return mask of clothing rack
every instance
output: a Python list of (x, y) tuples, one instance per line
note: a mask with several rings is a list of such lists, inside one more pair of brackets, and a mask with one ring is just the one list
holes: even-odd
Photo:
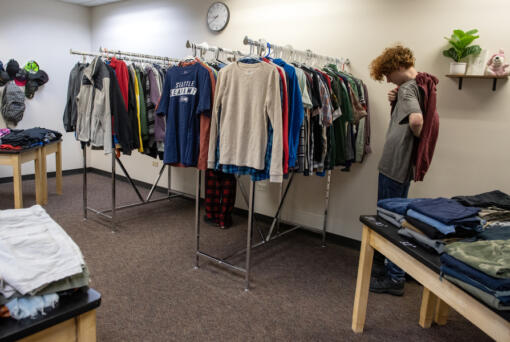
[(294, 49), (291, 45), (284, 45), (286, 46), (270, 43), (264, 39), (255, 40), (246, 36), (243, 40), (243, 45), (250, 45), (250, 47), (256, 47), (259, 55), (263, 53), (267, 50), (269, 55), (273, 51), (274, 53), (282, 55), (282, 54), (286, 54), (292, 59), (296, 60), (300, 58), (310, 61), (316, 61), (322, 64), (332, 63), (337, 64), (346, 65), (350, 65), (350, 61), (349, 58), (339, 58), (316, 54), (311, 49), (303, 50), (298, 50)]
[[(87, 150), (85, 144), (82, 144), (83, 156), (83, 217), (87, 220), (89, 211), (110, 221), (112, 230), (116, 231), (116, 221), (117, 211), (129, 208), (145, 205), (170, 199), (176, 197), (180, 197), (184, 194), (171, 190), (171, 166), (163, 164), (160, 169), (157, 177), (153, 183), (147, 196), (144, 198), (127, 170), (120, 159), (113, 150), (111, 154), (111, 208), (103, 210), (96, 209), (88, 206), (87, 185)], [(176, 59), (128, 52), (123, 52), (116, 50), (110, 50), (101, 48), (102, 53), (82, 52), (70, 49), (70, 54), (94, 57), (108, 57), (112, 55), (117, 56), (124, 60), (129, 60), (139, 62), (146, 62), (155, 60), (164, 61), (177, 61)], [(124, 175), (128, 180), (138, 198), (138, 202), (117, 206), (116, 199), (116, 166), (117, 162), (120, 167)], [(152, 199), (153, 194), (164, 172), (166, 167), (168, 171), (168, 183), (166, 196), (156, 199)], [(134, 56), (134, 59), (128, 56)]]
[[(255, 220), (254, 216), (255, 194), (255, 181), (250, 179), (249, 194), (247, 195), (245, 190), (240, 182), (238, 183), (242, 194), (248, 207), (248, 222), (246, 244), (245, 248), (223, 258), (213, 256), (200, 250), (200, 194), (202, 174), (201, 170), (197, 170), (196, 178), (195, 213), (195, 236), (196, 240), (195, 257), (195, 269), (199, 269), (199, 261), (201, 257), (225, 267), (245, 275), (245, 291), (249, 291), (251, 270), (251, 250), (273, 241), (300, 228), (311, 228), (290, 222), (282, 221), (280, 217), (281, 212), (296, 173), (291, 172), (289, 176), (288, 181), (284, 189), (282, 184), (280, 200), (277, 210), (272, 220), (268, 233), (265, 236), (260, 229), (256, 227), (261, 238), (260, 242), (252, 244), (252, 238)], [(322, 229), (322, 247), (325, 247), (329, 201), (331, 178), (331, 170), (327, 170), (324, 217)], [(195, 56), (197, 48), (206, 51), (212, 51), (217, 53), (221, 49), (235, 55), (237, 52), (217, 47), (211, 47), (206, 43), (194, 44), (187, 41), (186, 48), (192, 48)], [(245, 268), (237, 266), (227, 260), (235, 256), (241, 255), (245, 253)], [(258, 47), (257, 54), (262, 56), (263, 51), (262, 46), (266, 46), (261, 42), (256, 42), (245, 36), (244, 43)], [(328, 61), (346, 64), (350, 63), (348, 59), (334, 59), (328, 57)], [(280, 222), (292, 226), (280, 233)], [(303, 51), (292, 50), (295, 56)], [(325, 57), (314, 54), (309, 50), (308, 55)], [(253, 55), (252, 50), (249, 55)]]
[(138, 53), (134, 52), (130, 52), (118, 50), (109, 49), (101, 47), (100, 46), (99, 51), (102, 53), (109, 55), (118, 56), (123, 58), (121, 59), (126, 59), (126, 55), (129, 59), (129, 57), (134, 57), (143, 59), (156, 60), (166, 62), (168, 63), (173, 62), (178, 62), (181, 60), (179, 59), (169, 57), (153, 55)]
[(164, 64), (161, 59), (148, 57), (140, 57), (136, 58), (127, 56), (129, 55), (117, 54), (110, 51), (101, 53), (87, 52), (82, 52), (70, 49), (70, 54), (79, 55), (83, 56), (85, 63), (85, 57), (118, 57), (124, 60), (133, 62), (144, 63), (153, 63)]
[(201, 58), (207, 51), (215, 52), (215, 58), (218, 59), (220, 54), (225, 54), (230, 55), (235, 57), (240, 56), (246, 56), (238, 50), (234, 50), (223, 48), (216, 46), (212, 46), (205, 42), (199, 43), (195, 43), (188, 40), (185, 47), (193, 49), (193, 55), (197, 57), (197, 50), (200, 51)]

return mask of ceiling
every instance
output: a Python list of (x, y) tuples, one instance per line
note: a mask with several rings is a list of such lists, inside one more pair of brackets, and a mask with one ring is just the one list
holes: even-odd
[(92, 7), (106, 4), (111, 3), (122, 1), (123, 0), (59, 0), (62, 2), (75, 4), (83, 6)]

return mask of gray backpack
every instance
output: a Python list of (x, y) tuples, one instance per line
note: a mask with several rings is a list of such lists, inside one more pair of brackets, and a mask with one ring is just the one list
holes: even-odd
[(23, 90), (14, 83), (14, 81), (9, 81), (5, 86), (3, 93), (1, 107), (1, 112), (3, 117), (6, 121), (14, 124), (15, 125), (22, 120), (25, 109), (25, 95)]

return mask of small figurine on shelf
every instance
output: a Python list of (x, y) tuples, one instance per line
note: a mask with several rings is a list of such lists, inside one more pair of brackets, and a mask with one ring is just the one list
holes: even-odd
[(487, 69), (486, 73), (490, 75), (500, 76), (504, 76), (509, 74), (509, 72), (505, 70), (509, 65), (510, 64), (504, 64), (505, 62), (505, 58), (504, 51), (500, 49), (498, 53), (494, 54), (489, 60), (487, 64)]

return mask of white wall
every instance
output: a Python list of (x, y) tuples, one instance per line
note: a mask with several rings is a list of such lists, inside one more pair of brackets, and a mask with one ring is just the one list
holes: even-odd
[[(18, 61), (22, 68), (29, 59), (37, 61), (41, 69), (48, 72), (50, 82), (39, 88), (33, 99), (26, 99), (26, 109), (23, 120), (18, 124), (18, 128), (44, 127), (65, 133), (62, 121), (62, 117), (66, 99), (69, 72), (78, 59), (69, 54), (69, 49), (90, 50), (91, 44), (90, 15), (90, 9), (79, 6), (67, 4), (53, 0), (18, 0), (14, 1), (0, 0), (0, 11), (2, 19), (0, 23), (0, 60), (5, 64), (12, 58)], [(63, 169), (70, 169), (79, 168), (82, 164), (81, 151), (72, 134), (65, 134), (63, 146)], [(12, 171), (9, 167), (0, 166), (0, 177), (12, 176)], [(33, 174), (33, 163), (23, 164), (23, 174)], [(48, 171), (55, 171), (54, 154), (48, 158)]]
[[(480, 5), (479, 1), (470, 0), (460, 3), (451, 1), (368, 0), (276, 1), (263, 0), (253, 1), (230, 0), (231, 21), (226, 30), (218, 35), (207, 31), (205, 20), (207, 8), (213, 1), (128, 1), (92, 9), (92, 48), (105, 47), (179, 57), (189, 54), (184, 47), (186, 40), (205, 41), (228, 48), (247, 49), (242, 44), (243, 37), (262, 38), (282, 44), (290, 44), (299, 49), (310, 49), (325, 55), (350, 57), (352, 64), (352, 72), (367, 82), (371, 101), (373, 153), (364, 164), (354, 166), (349, 174), (335, 171), (333, 176), (328, 226), (330, 232), (358, 239), (361, 233), (358, 218), (360, 214), (374, 213), (377, 193), (377, 164), (381, 154), (389, 116), (386, 94), (391, 86), (369, 80), (368, 64), (385, 47), (399, 41), (415, 50), (418, 68), (436, 75), (440, 78), (438, 106), (441, 119), (440, 135), (432, 166), (424, 182), (411, 185), (411, 196), (450, 196), (456, 194), (470, 194), (498, 188), (509, 193), (510, 154), (506, 152), (510, 143), (510, 121), (508, 99), (510, 89), (506, 82), (499, 82), (497, 92), (491, 92), (491, 82), (487, 80), (466, 80), (462, 91), (458, 90), (455, 81), (445, 78), (449, 61), (440, 54), (445, 45), (444, 36), (448, 36), (453, 28), (479, 28), (482, 38), (478, 41), (483, 47), (493, 50), (503, 48), (510, 52), (504, 32), (509, 32), (510, 25), (506, 19), (510, 4), (502, 0), (494, 0), (489, 7)], [(321, 227), (324, 199), (325, 179), (299, 176), (291, 192), (284, 214), (285, 218), (315, 227)], [(158, 173), (150, 158), (136, 155), (122, 159), (135, 178), (151, 182)], [(261, 183), (257, 187), (257, 211), (272, 214), (277, 204), (278, 186)], [(173, 169), (172, 187), (194, 193), (194, 170)], [(111, 161), (96, 151), (92, 159), (92, 165), (109, 171)], [(244, 207), (240, 195), (236, 204)]]

